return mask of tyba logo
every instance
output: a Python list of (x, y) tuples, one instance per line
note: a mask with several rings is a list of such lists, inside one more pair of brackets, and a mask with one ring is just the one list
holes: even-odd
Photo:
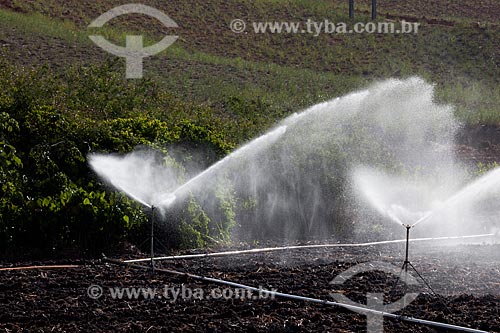
[[(179, 36), (166, 36), (159, 42), (150, 46), (144, 47), (143, 36), (137, 35), (126, 35), (126, 46), (122, 47), (111, 43), (102, 36), (98, 35), (90, 35), (89, 38), (97, 45), (106, 51), (112, 54), (126, 59), (126, 78), (143, 78), (143, 59), (147, 57), (155, 55), (164, 50), (175, 42)], [(116, 7), (101, 15), (90, 24), (89, 28), (102, 28), (106, 23), (112, 19), (125, 14), (143, 14), (158, 19), (166, 28), (176, 28), (179, 26), (171, 18), (162, 12), (152, 7), (140, 4), (128, 4)]]

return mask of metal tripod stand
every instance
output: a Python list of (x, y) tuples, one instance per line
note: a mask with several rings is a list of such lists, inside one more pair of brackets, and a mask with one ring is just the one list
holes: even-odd
[[(443, 301), (441, 297), (437, 294), (427, 281), (420, 273), (410, 261), (409, 258), (409, 249), (410, 235), (410, 231), (413, 226), (414, 225), (404, 224), (403, 225), (406, 229), (406, 242), (405, 255), (405, 259), (401, 268), (400, 274), (394, 284), (394, 288), (401, 278), (401, 275), (404, 270), (405, 274), (405, 282), (407, 281), (408, 269), (410, 268), (416, 273), (418, 277), (425, 285), (429, 289), (433, 295), (437, 297), (442, 304), (446, 306)], [(405, 283), (405, 293), (407, 287)]]

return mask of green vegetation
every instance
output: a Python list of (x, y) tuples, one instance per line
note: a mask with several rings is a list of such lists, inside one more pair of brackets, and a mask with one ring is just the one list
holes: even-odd
[[(217, 120), (212, 118), (210, 109), (185, 103), (159, 90), (152, 82), (144, 81), (133, 83), (124, 81), (111, 64), (85, 69), (78, 68), (59, 75), (46, 70), (28, 71), (17, 70), (4, 63), (0, 83), (4, 88), (0, 94), (0, 184), (3, 193), (0, 203), (0, 252), (7, 253), (16, 249), (36, 249), (43, 252), (58, 253), (63, 249), (75, 248), (92, 255), (124, 239), (136, 239), (146, 218), (140, 206), (122, 195), (108, 190), (90, 174), (86, 161), (86, 155), (93, 151), (129, 152), (139, 145), (152, 147), (182, 142), (193, 146), (202, 145), (203, 149), (214, 152), (214, 158), (218, 159), (234, 147), (215, 126)], [(204, 245), (206, 240), (188, 244), (181, 240), (189, 238), (182, 233), (197, 230), (204, 237), (208, 237), (207, 227), (212, 225), (204, 220), (205, 226), (195, 225), (189, 229), (181, 229), (177, 245)], [(196, 215), (191, 207), (197, 203), (189, 203), (187, 209), (188, 216)], [(213, 236), (227, 237), (227, 232), (216, 231)], [(115, 94), (125, 86), (127, 90)]]
[[(6, 43), (0, 52), (3, 59), (0, 63), (0, 184), (4, 193), (0, 200), (0, 253), (28, 246), (47, 253), (70, 247), (93, 254), (124, 239), (136, 239), (141, 233), (146, 216), (137, 204), (103, 186), (88, 169), (85, 156), (92, 151), (128, 152), (140, 145), (151, 147), (164, 155), (169, 144), (180, 143), (210, 151), (212, 162), (226, 154), (238, 145), (261, 133), (286, 116), (312, 104), (338, 96), (383, 78), (419, 75), (437, 84), (439, 101), (455, 104), (457, 116), (467, 124), (500, 124), (500, 111), (498, 26), (485, 9), (480, 25), (459, 8), (445, 14), (451, 25), (432, 24), (433, 14), (424, 19), (418, 8), (411, 12), (402, 4), (381, 8), (382, 12), (397, 16), (422, 18), (421, 32), (417, 35), (309, 35), (233, 34), (228, 27), (231, 19), (291, 21), (317, 20), (348, 21), (345, 1), (236, 0), (222, 6), (220, 1), (197, 1), (187, 6), (184, 0), (167, 1), (153, 0), (146, 3), (167, 13), (181, 26), (175, 32), (181, 39), (162, 54), (145, 60), (146, 78), (137, 82), (123, 79), (124, 61), (110, 56), (89, 41), (87, 25), (100, 14), (121, 3), (117, 1), (87, 3), (75, 0), (13, 1), (0, 3), (0, 43)], [(244, 206), (252, 202), (235, 202), (233, 193), (227, 187), (216, 190), (224, 220), (211, 221), (194, 198), (189, 201), (177, 219), (180, 227), (173, 231), (178, 237), (174, 246), (205, 246), (215, 241), (227, 241), (235, 220), (236, 204)], [(126, 33), (148, 31), (147, 43), (152, 43), (165, 33), (157, 21), (136, 17), (129, 20), (121, 18), (98, 32), (122, 44)], [(362, 22), (368, 20), (368, 6), (359, 5), (357, 16)]]

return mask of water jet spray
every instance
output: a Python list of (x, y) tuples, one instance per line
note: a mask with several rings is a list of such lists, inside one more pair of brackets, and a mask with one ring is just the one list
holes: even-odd
[(220, 169), (236, 158), (244, 155), (245, 158), (250, 158), (272, 144), (286, 132), (288, 126), (284, 125), (276, 128), (241, 147), (183, 184), (175, 186), (173, 191), (165, 192), (165, 188), (172, 188), (174, 175), (172, 171), (155, 164), (154, 158), (149, 154), (140, 153), (136, 154), (132, 153), (124, 156), (93, 154), (89, 155), (89, 163), (96, 173), (131, 198), (151, 210), (150, 217), (150, 264), (152, 275), (155, 271), (154, 255), (155, 236), (154, 232), (155, 222), (155, 212), (157, 208), (167, 209), (180, 197), (190, 191), (193, 187), (215, 175)]
[[(492, 170), (481, 177), (465, 186), (453, 195), (449, 196), (443, 201), (438, 201), (439, 187), (421, 185), (377, 171), (364, 167), (358, 167), (353, 174), (354, 184), (359, 191), (372, 206), (391, 220), (403, 226), (406, 230), (405, 255), (400, 274), (396, 282), (400, 279), (404, 270), (406, 282), (409, 268), (413, 270), (424, 283), (429, 290), (441, 300), (430, 285), (411, 262), (409, 256), (410, 231), (416, 226), (431, 219), (439, 214), (448, 212), (465, 207), (466, 208), (472, 207), (472, 204), (492, 194), (500, 184), (500, 168)], [(446, 215), (442, 218), (445, 220)], [(409, 207), (413, 207), (413, 211)]]
[(157, 201), (158, 201), (157, 205), (164, 207), (168, 207), (176, 201), (181, 195), (186, 193), (191, 188), (208, 177), (213, 176), (217, 171), (236, 158), (244, 154), (247, 154), (246, 158), (248, 158), (254, 153), (251, 149), (258, 148), (262, 149), (262, 148), (273, 143), (286, 132), (288, 126), (284, 125), (276, 128), (268, 133), (263, 135), (243, 146), (211, 166), (204, 171), (195, 176), (171, 192), (162, 194), (158, 196)]
[[(323, 179), (314, 179), (310, 175), (331, 173), (341, 178), (339, 164), (349, 170), (362, 160), (367, 163), (391, 156), (398, 165), (409, 166), (414, 162), (450, 173), (455, 162), (451, 157), (451, 144), (456, 126), (451, 107), (436, 105), (433, 101), (433, 88), (417, 77), (403, 81), (391, 80), (364, 91), (315, 106), (297, 115), (292, 116), (283, 121), (281, 126), (242, 147), (183, 184), (178, 184), (175, 175), (171, 178), (176, 180), (169, 186), (158, 187), (155, 182), (158, 178), (152, 177), (154, 187), (149, 188), (140, 181), (128, 182), (134, 178), (142, 181), (141, 168), (133, 175), (123, 172), (125, 181), (117, 179), (114, 168), (107, 168), (104, 177), (116, 187), (151, 210), (151, 259), (151, 270), (155, 272), (154, 259), (154, 220), (156, 208), (168, 208), (187, 194), (205, 189), (220, 171), (235, 171), (235, 178), (249, 170), (255, 171), (244, 184), (252, 183), (252, 189), (247, 191), (248, 187), (240, 188), (245, 195), (270, 194), (266, 203), (259, 206), (267, 215), (268, 221), (274, 221), (281, 212), (292, 210), (290, 191), (282, 191), (283, 185), (301, 189), (301, 193), (313, 192), (324, 184)], [(377, 209), (406, 229), (406, 245), (405, 258), (402, 269), (406, 273), (409, 267), (416, 271), (409, 259), (409, 246), (411, 229), (416, 225), (430, 218), (433, 211), (430, 207), (414, 212), (404, 202), (399, 205), (386, 205), (385, 198), (379, 201), (375, 190), (374, 197), (380, 204)], [(287, 125), (291, 133), (273, 150), (263, 150), (277, 140), (287, 129)], [(436, 152), (429, 143), (430, 136), (449, 151)], [(294, 168), (294, 161), (301, 166), (303, 161), (315, 162), (303, 173), (299, 167)], [(267, 156), (273, 163), (251, 161), (258, 153)], [(312, 203), (324, 210), (331, 209), (327, 204), (319, 203), (318, 195)], [(368, 150), (364, 141), (354, 140), (352, 132), (357, 133), (371, 145)], [(336, 160), (335, 149), (351, 153)], [(244, 157), (236, 163), (227, 163), (240, 154)], [(244, 166), (247, 162), (252, 165), (253, 169)], [(352, 246), (365, 246), (366, 244), (352, 244)], [(413, 193), (421, 193), (417, 187)], [(333, 154), (324, 154), (325, 150)]]

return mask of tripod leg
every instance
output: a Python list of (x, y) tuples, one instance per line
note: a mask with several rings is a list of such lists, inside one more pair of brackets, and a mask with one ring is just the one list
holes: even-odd
[(445, 302), (444, 298), (440, 295), (437, 294), (427, 281), (417, 270), (414, 266), (414, 265), (409, 262), (408, 263), (412, 269), (424, 283), (434, 296), (438, 298), (439, 301), (444, 307), (449, 314), (451, 314), (451, 312), (448, 307), (448, 306)]
[(166, 246), (157, 238), (155, 240), (156, 245), (166, 253), (168, 253), (168, 250)]
[(430, 285), (416, 269), (410, 262), (408, 263), (412, 269), (424, 283), (429, 290), (436, 296), (438, 296), (437, 294)]

